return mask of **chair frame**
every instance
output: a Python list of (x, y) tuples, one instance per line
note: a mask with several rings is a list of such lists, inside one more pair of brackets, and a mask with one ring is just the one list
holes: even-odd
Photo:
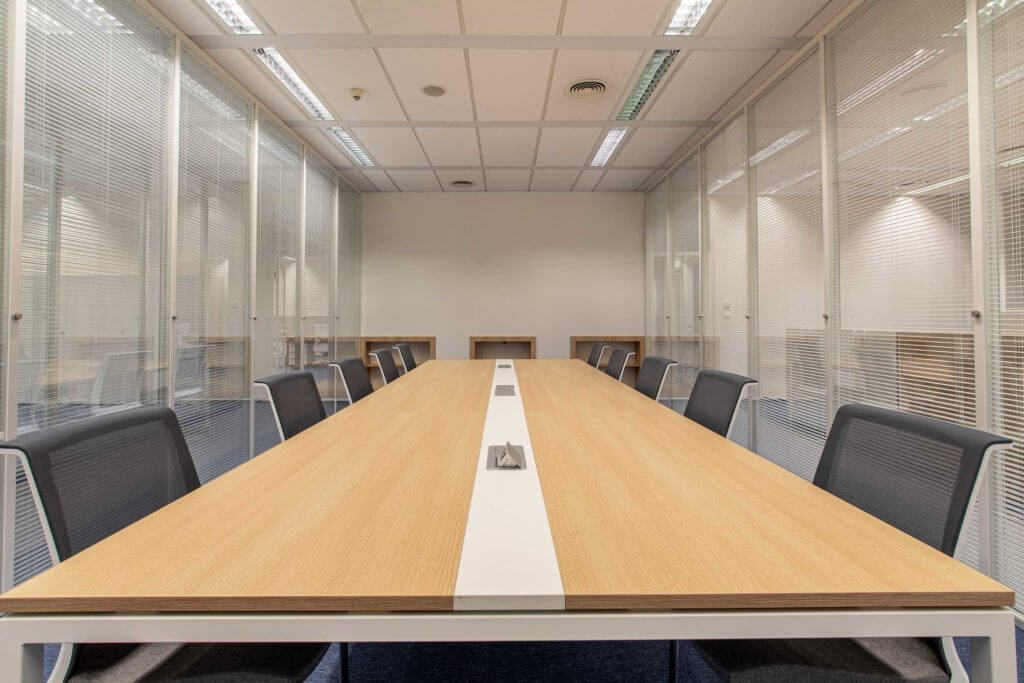
[[(662, 391), (666, 380), (670, 370), (680, 364), (676, 361), (672, 361), (665, 366), (658, 388), (653, 398), (657, 403)], [(730, 430), (732, 425), (730, 421)], [(734, 413), (733, 419), (735, 419), (735, 415)], [(628, 356), (627, 358), (627, 364), (628, 362)]]
[(625, 372), (626, 367), (629, 366), (630, 358), (636, 356), (636, 352), (632, 351), (628, 351), (626, 354), (625, 360), (617, 378), (613, 378), (617, 380), (615, 381), (621, 382)]
[(253, 384), (254, 388), (260, 388), (266, 394), (266, 399), (270, 404), (280, 440), (283, 442), (286, 440), (276, 404), (269, 386), (265, 382), (254, 381)]
[[(603, 357), (605, 352), (610, 348), (610, 345), (605, 344), (601, 345), (601, 350), (597, 358), (596, 364), (589, 366), (596, 369), (600, 368), (601, 360)], [(587, 363), (589, 365), (589, 357)]]
[[(402, 365), (403, 373), (407, 375), (410, 371), (407, 365), (405, 357), (403, 352), (399, 345), (395, 345), (390, 348), (398, 351), (399, 355)], [(410, 349), (410, 355), (412, 352), (410, 347)]]
[[(380, 363), (380, 354), (386, 353), (388, 354), (392, 354), (392, 347), (387, 349), (377, 349), (369, 351), (367, 355), (373, 355), (377, 360), (378, 369), (381, 375), (383, 383), (386, 386), (389, 382)], [(404, 366), (404, 358), (403, 360), (403, 368)], [(392, 356), (392, 363), (393, 361), (393, 354)]]
[(348, 402), (349, 406), (355, 405), (346, 380), (342, 371), (340, 362), (331, 361), (327, 364), (336, 372), (340, 379), (344, 388), (346, 396), (348, 397)]

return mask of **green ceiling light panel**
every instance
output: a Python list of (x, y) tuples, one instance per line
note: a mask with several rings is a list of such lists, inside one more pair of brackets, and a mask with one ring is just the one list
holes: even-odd
[(653, 54), (616, 118), (620, 120), (635, 120), (678, 53), (678, 50), (656, 50)]

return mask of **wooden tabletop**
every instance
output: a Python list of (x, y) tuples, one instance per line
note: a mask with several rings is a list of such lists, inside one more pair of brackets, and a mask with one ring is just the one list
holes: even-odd
[[(451, 610), (495, 362), (481, 361), (431, 361), (328, 419), (0, 597), (0, 610), (16, 612)], [(773, 464), (712, 433), (577, 360), (515, 360), (515, 367), (568, 609), (961, 606), (1012, 605), (1011, 590), (877, 520)]]

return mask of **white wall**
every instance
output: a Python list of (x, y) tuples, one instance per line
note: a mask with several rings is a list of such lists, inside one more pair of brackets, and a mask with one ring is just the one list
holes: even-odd
[(644, 285), (644, 203), (640, 193), (533, 193), (383, 193), (362, 195), (362, 334), (367, 335), (436, 335), (438, 358), (467, 358), (470, 335), (537, 335), (539, 357), (567, 357), (570, 335), (643, 335)]

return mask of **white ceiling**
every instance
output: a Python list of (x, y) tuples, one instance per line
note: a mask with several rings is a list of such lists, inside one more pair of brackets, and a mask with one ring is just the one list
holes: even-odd
[[(243, 36), (231, 37), (204, 0), (150, 0), (276, 114), (340, 170), (344, 178), (360, 191), (467, 191), (451, 185), (454, 180), (473, 180), (473, 191), (633, 191), (674, 160), (679, 149), (708, 130), (792, 54), (801, 41), (792, 38), (816, 34), (849, 0), (714, 0), (694, 33), (704, 42), (683, 43), (669, 71), (605, 168), (587, 165), (652, 52), (653, 38), (661, 37), (680, 0), (274, 0), (238, 0), (264, 32), (259, 45), (277, 47), (336, 118), (315, 122), (251, 54)], [(363, 170), (323, 132), (328, 124), (346, 128), (376, 162)], [(606, 94), (592, 99), (572, 99), (563, 92), (568, 84), (581, 79), (599, 79), (609, 85)], [(445, 87), (443, 97), (426, 97), (420, 90), (425, 84)], [(352, 101), (351, 88), (363, 88), (361, 101)]]

